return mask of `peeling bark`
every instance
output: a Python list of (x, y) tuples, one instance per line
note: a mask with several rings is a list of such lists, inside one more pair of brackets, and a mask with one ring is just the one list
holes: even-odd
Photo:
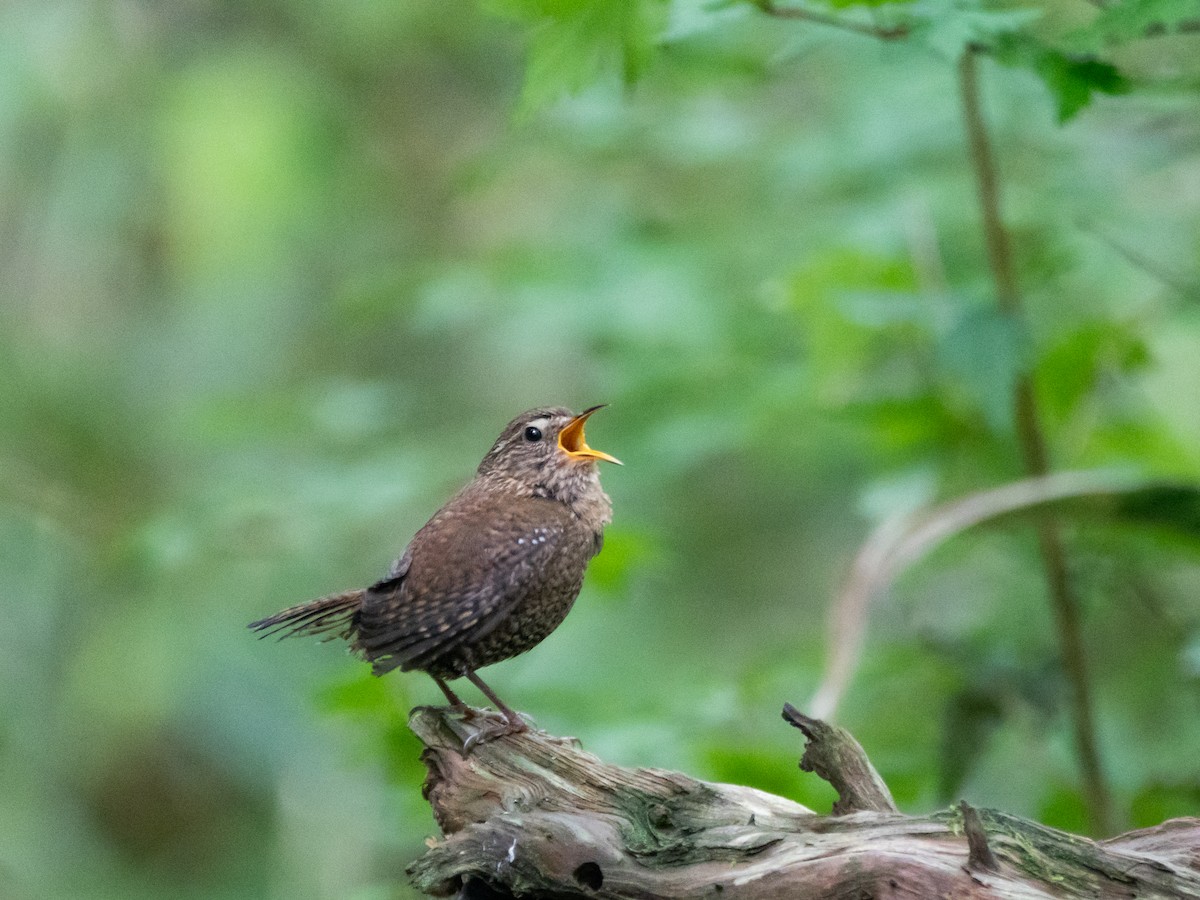
[(962, 806), (923, 817), (897, 813), (882, 780), (849, 733), (789, 709), (784, 717), (804, 730), (809, 742), (804, 759), (840, 792), (834, 815), (822, 816), (790, 800), (747, 787), (705, 782), (677, 772), (615, 766), (581, 750), (575, 741), (532, 731), (480, 744), (464, 757), (463, 742), (487, 722), (486, 713), (466, 721), (447, 709), (419, 708), (409, 723), (426, 747), (422, 757), (429, 770), (424, 792), (445, 835), (408, 868), (415, 886), (432, 896), (572, 898), (720, 898), (727, 900), (773, 900), (777, 898), (1029, 898), (1200, 898), (1200, 819), (1179, 819), (1098, 843), (996, 811)]

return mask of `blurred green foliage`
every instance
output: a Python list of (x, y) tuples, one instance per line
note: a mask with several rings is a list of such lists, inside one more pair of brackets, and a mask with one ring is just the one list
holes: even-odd
[[(540, 723), (619, 763), (660, 765), (782, 792), (824, 809), (828, 789), (795, 769), (800, 739), (777, 718), (783, 700), (804, 705), (825, 660), (825, 609), (858, 544), (876, 520), (913, 504), (988, 487), (1020, 474), (1007, 394), (1017, 371), (1033, 368), (1057, 468), (1121, 464), (1188, 481), (1200, 476), (1200, 55), (1187, 0), (1010, 3), (928, 0), (824, 11), (913, 28), (911, 40), (890, 42), (760, 13), (747, 4), (504, 0), (478, 7), (435, 2), (16, 0), (0, 8), (0, 566), (0, 897), (407, 897), (403, 869), (433, 832), (406, 710), (440, 695), (420, 674), (374, 680), (337, 646), (258, 644), (243, 623), (285, 605), (375, 577), (474, 466), (504, 421), (531, 404), (610, 402), (589, 436), (628, 464), (604, 473), (617, 518), (575, 612), (536, 652), (489, 670), (497, 689)], [(961, 797), (1073, 829), (1084, 823), (1055, 642), (1032, 536), (1017, 525), (955, 540), (909, 574), (872, 616), (868, 655), (839, 717), (861, 740), (905, 809), (925, 810)], [(1104, 762), (1125, 827), (1196, 811), (1200, 787), (1200, 570), (1192, 542), (1085, 521), (1068, 532), (1071, 566), (1081, 586)], [(953, 75), (953, 54), (984, 39), (1002, 64), (985, 66), (986, 101), (1029, 321), (1021, 328), (995, 314)]]

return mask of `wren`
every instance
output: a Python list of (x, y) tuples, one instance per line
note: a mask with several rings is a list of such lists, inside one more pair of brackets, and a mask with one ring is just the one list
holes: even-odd
[(375, 676), (397, 669), (428, 672), (457, 712), (474, 715), (446, 682), (465, 676), (496, 705), (503, 719), (473, 735), (470, 744), (527, 729), (525, 722), (476, 674), (479, 668), (519, 655), (541, 642), (564, 620), (578, 596), (588, 562), (601, 548), (604, 527), (611, 522), (611, 501), (600, 485), (597, 461), (621, 462), (586, 445), (583, 425), (600, 405), (575, 415), (563, 407), (536, 408), (510, 421), (483, 459), (473, 479), (455, 495), (418, 531), (383, 579), (366, 588), (342, 592), (289, 608), (249, 625), (252, 630), (281, 636), (312, 635), (344, 638), (358, 656), (370, 662)]

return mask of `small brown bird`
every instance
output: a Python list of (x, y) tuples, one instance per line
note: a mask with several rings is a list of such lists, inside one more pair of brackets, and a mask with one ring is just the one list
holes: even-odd
[(601, 488), (596, 461), (620, 461), (585, 444), (584, 424), (600, 405), (575, 415), (565, 408), (539, 408), (523, 413), (508, 424), (480, 464), (475, 476), (419, 530), (384, 578), (369, 587), (323, 597), (250, 624), (249, 628), (281, 637), (318, 634), (348, 639), (354, 652), (371, 663), (376, 676), (396, 669), (427, 671), (457, 711), (472, 713), (445, 682), (463, 676), (470, 680), (501, 710), (503, 721), (481, 731), (472, 742), (526, 729), (525, 723), (481, 679), (475, 670), (526, 652), (550, 634), (564, 620), (579, 593), (587, 563), (601, 549), (603, 528), (611, 521), (611, 500)]

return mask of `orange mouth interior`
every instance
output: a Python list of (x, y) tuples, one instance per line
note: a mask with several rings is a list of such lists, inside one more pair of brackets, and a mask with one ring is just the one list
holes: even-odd
[(608, 454), (591, 448), (586, 444), (584, 428), (586, 420), (595, 412), (603, 406), (590, 407), (570, 421), (559, 433), (558, 442), (561, 449), (572, 459), (583, 460), (601, 460), (621, 465), (621, 461)]

